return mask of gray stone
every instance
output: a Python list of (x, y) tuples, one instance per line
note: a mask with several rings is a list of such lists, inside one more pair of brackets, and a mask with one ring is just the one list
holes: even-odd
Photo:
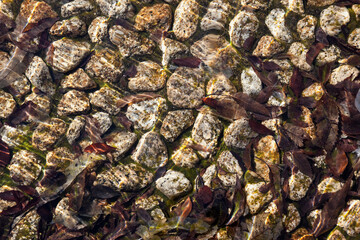
[(322, 11), (320, 15), (320, 25), (323, 30), (330, 36), (334, 36), (340, 33), (341, 31), (341, 27), (345, 25), (349, 22), (350, 22), (350, 15), (348, 9), (345, 7), (343, 7), (332, 5)]
[(183, 173), (171, 170), (168, 170), (163, 177), (159, 178), (155, 183), (156, 183), (156, 188), (161, 191), (164, 195), (171, 199), (178, 197), (187, 192), (191, 189), (191, 184), (189, 180), (187, 179)]
[(319, 184), (318, 183), (317, 190), (319, 194), (332, 193), (336, 192), (342, 189), (344, 183), (340, 182), (335, 179), (331, 177), (326, 177), (328, 178), (324, 178)]
[(46, 56), (46, 60), (49, 65), (52, 66), (55, 71), (61, 72), (65, 73), (76, 68), (80, 63), (90, 52), (90, 44), (86, 42), (80, 41), (76, 41), (66, 38), (62, 38), (62, 39), (52, 42), (48, 49)]
[(46, 95), (33, 92), (25, 98), (24, 103), (30, 101), (36, 104), (38, 110), (46, 115), (50, 114), (51, 106), (51, 102), (50, 98)]
[(23, 136), (27, 134), (28, 134), (28, 132), (23, 125), (18, 125), (16, 128), (5, 124), (0, 128), (0, 132), (1, 140), (8, 144), (10, 148), (13, 148), (22, 144), (23, 144)]
[(101, 134), (103, 134), (109, 130), (112, 125), (112, 121), (111, 117), (108, 113), (102, 112), (98, 112), (92, 115), (92, 117), (99, 123), (98, 128)]
[(216, 117), (210, 114), (207, 114), (199, 113), (195, 121), (192, 131), (191, 135), (194, 142), (203, 146), (209, 150), (207, 151), (199, 151), (199, 153), (202, 157), (206, 158), (214, 151), (216, 146), (217, 146), (218, 140), (219, 137), (222, 131), (222, 125), (220, 120)]
[(165, 72), (160, 65), (152, 61), (143, 61), (145, 62), (140, 62), (136, 67), (137, 72), (135, 76), (130, 78), (129, 77), (129, 81), (128, 86), (130, 90), (135, 91), (157, 91), (164, 87), (166, 82), (166, 74)]
[(61, 13), (62, 17), (66, 18), (77, 15), (83, 12), (90, 11), (94, 8), (90, 3), (89, 1), (83, 0), (76, 0), (67, 3), (61, 6)]
[(57, 224), (61, 224), (65, 226), (67, 229), (78, 230), (82, 229), (88, 225), (83, 221), (83, 220), (79, 218), (74, 210), (72, 210), (69, 204), (69, 198), (67, 197), (63, 197), (58, 203), (54, 211), (53, 221)]
[(71, 90), (64, 94), (58, 104), (57, 108), (57, 112), (59, 116), (63, 116), (75, 114), (79, 114), (84, 113), (90, 110), (90, 103), (86, 93), (75, 90)]
[(38, 239), (38, 226), (41, 219), (40, 215), (38, 215), (36, 210), (35, 209), (30, 211), (24, 215), (15, 219), (17, 220), (16, 224), (14, 223), (10, 233), (9, 234), (9, 240), (17, 240), (34, 239)]
[(242, 10), (234, 17), (230, 23), (229, 35), (230, 35), (231, 42), (237, 47), (242, 47), (244, 43), (249, 37), (253, 37), (256, 33), (257, 30), (259, 26), (259, 21), (255, 14), (253, 12)]
[(222, 152), (219, 156), (217, 160), (217, 164), (221, 171), (218, 171), (217, 175), (218, 177), (221, 181), (223, 186), (227, 188), (234, 187), (235, 187), (237, 178), (240, 180), (243, 176), (243, 172), (240, 166), (238, 161), (233, 155), (230, 151), (227, 150)]
[(207, 95), (229, 95), (237, 92), (237, 90), (233, 83), (231, 82), (229, 78), (227, 78), (224, 74), (220, 73), (215, 75), (208, 81), (206, 88), (206, 91)]
[(168, 31), (172, 23), (172, 11), (170, 5), (162, 3), (158, 3), (150, 6), (146, 6), (141, 9), (136, 16), (135, 20), (135, 24), (134, 26), (137, 30), (142, 31), (149, 31), (151, 32), (156, 30), (167, 31)]
[(0, 90), (0, 110), (1, 108), (0, 114), (0, 118), (5, 118), (9, 117), (14, 110), (16, 106), (16, 102), (11, 94), (6, 92), (2, 90)]
[(303, 14), (304, 12), (304, 5), (303, 0), (281, 0), (281, 3), (285, 6), (288, 11), (290, 11), (294, 12), (298, 14)]
[(348, 43), (353, 46), (359, 49), (360, 49), (360, 28), (357, 28), (355, 29), (349, 34), (348, 39)]
[(76, 116), (72, 121), (69, 126), (67, 130), (66, 135), (68, 142), (71, 144), (75, 143), (75, 142), (80, 136), (82, 130), (84, 129), (85, 125), (85, 120), (84, 118), (80, 116)]
[(285, 230), (286, 228), (286, 232), (291, 232), (297, 228), (301, 221), (301, 217), (299, 212), (295, 205), (292, 203), (290, 203), (287, 208), (287, 212), (285, 216), (284, 214), (282, 220)]
[(163, 53), (162, 58), (162, 64), (163, 66), (167, 66), (171, 60), (178, 58), (179, 58), (183, 55), (185, 55), (188, 51), (188, 47), (184, 44), (175, 40), (168, 38), (163, 38), (161, 42), (161, 43), (160, 47)]
[(231, 8), (231, 7), (227, 0), (212, 0), (209, 5), (206, 13), (202, 19), (200, 24), (201, 28), (203, 31), (207, 31), (212, 29), (221, 30), (225, 29), (225, 24), (227, 23)]
[(196, 69), (183, 67), (179, 67), (170, 77), (167, 82), (167, 93), (168, 99), (171, 103), (177, 107), (182, 108), (194, 108), (200, 106), (202, 103), (202, 99), (205, 95), (205, 85), (202, 72), (200, 69)]
[(299, 35), (302, 40), (310, 40), (315, 38), (315, 28), (317, 24), (317, 18), (311, 15), (306, 15), (306, 16), (298, 21), (297, 26), (297, 31)]
[(129, 151), (130, 148), (134, 145), (137, 140), (137, 137), (135, 133), (129, 132), (124, 132), (114, 131), (116, 132), (112, 132), (105, 138), (107, 146), (108, 145), (116, 148), (116, 150), (112, 152), (112, 155), (116, 161), (120, 161), (124, 154)]
[(312, 70), (312, 66), (307, 63), (306, 60), (306, 55), (308, 51), (308, 50), (303, 43), (299, 42), (295, 42), (293, 43), (292, 43), (288, 51), (288, 53), (290, 56), (291, 61), (294, 65), (302, 70), (306, 71), (310, 71)]
[(337, 46), (333, 45), (330, 46), (323, 49), (322, 49), (316, 58), (316, 64), (319, 66), (323, 66), (328, 63), (335, 62), (336, 62), (339, 57), (340, 57), (341, 51)]
[(240, 0), (241, 5), (246, 6), (248, 6), (256, 10), (262, 9), (266, 10), (272, 4), (272, 0)]
[(95, 0), (95, 1), (99, 6), (101, 11), (105, 16), (113, 18), (122, 18), (120, 19), (130, 18), (135, 15), (134, 14), (134, 8), (130, 0)]
[(271, 36), (263, 36), (259, 41), (256, 48), (253, 52), (253, 55), (261, 57), (270, 57), (283, 51), (284, 49), (284, 47)]
[(338, 218), (337, 225), (343, 228), (347, 234), (353, 237), (357, 236), (360, 232), (360, 220), (359, 216), (360, 212), (360, 200), (350, 200), (345, 208), (340, 214)]
[(14, 154), (8, 167), (9, 171), (10, 171), (10, 175), (13, 180), (21, 185), (29, 185), (37, 179), (40, 173), (42, 168), (40, 164), (41, 164), (41, 159), (34, 153), (27, 150), (20, 150)]
[(38, 149), (42, 151), (45, 151), (52, 147), (60, 138), (61, 136), (65, 134), (67, 128), (66, 124), (63, 120), (56, 118), (51, 118), (45, 122), (40, 122), (39, 124), (34, 131), (32, 137), (32, 145)]
[(75, 154), (74, 154), (66, 147), (59, 147), (52, 150), (54, 151), (49, 151), (46, 155), (46, 168), (54, 168), (58, 171), (63, 172), (74, 160), (75, 162)]
[(177, 110), (175, 111), (169, 111), (163, 122), (162, 126), (160, 130), (161, 135), (168, 141), (171, 142), (175, 141), (175, 140), (182, 132), (188, 128), (193, 125), (195, 119), (191, 110)]
[(168, 159), (168, 155), (167, 150), (165, 143), (161, 139), (159, 134), (155, 132), (147, 132), (141, 137), (135, 150), (131, 157), (133, 160), (150, 168), (157, 168), (163, 166), (167, 163)]
[(336, 0), (308, 0), (307, 3), (307, 5), (311, 7), (311, 6), (316, 7), (323, 7), (329, 5), (330, 5), (336, 2)]
[(118, 47), (120, 52), (122, 56), (127, 57), (135, 55), (140, 55), (151, 54), (155, 47), (155, 43), (151, 40), (142, 36), (138, 33), (125, 28), (119, 25), (115, 25), (110, 28), (109, 33), (109, 38), (112, 43)]
[(60, 37), (66, 36), (71, 37), (77, 37), (82, 36), (86, 34), (87, 27), (85, 22), (81, 20), (77, 17), (72, 17), (74, 18), (66, 19), (61, 21), (57, 21), (50, 29), (49, 33), (52, 35)]
[(344, 81), (347, 79), (352, 81), (358, 76), (360, 72), (356, 67), (349, 65), (342, 65), (337, 68), (334, 69), (331, 74), (329, 82), (330, 84), (335, 85)]
[(200, 6), (196, 1), (190, 0), (182, 0), (177, 7), (174, 14), (174, 19), (173, 30), (176, 37), (178, 39), (181, 41), (187, 40), (189, 38), (196, 32), (198, 21), (199, 20)]
[(274, 9), (272, 9), (267, 17), (266, 16), (265, 23), (266, 25), (269, 29), (274, 38), (282, 42), (284, 42), (288, 43), (292, 42), (292, 38), (290, 30), (286, 27), (285, 22), (285, 10), (278, 8)]
[(64, 78), (61, 82), (61, 87), (64, 88), (82, 90), (87, 90), (92, 89), (97, 87), (97, 86), (96, 82), (89, 77), (82, 68), (78, 68), (74, 73), (70, 74)]
[(177, 166), (187, 168), (194, 168), (195, 166), (199, 161), (199, 159), (194, 149), (191, 148), (187, 146), (192, 143), (194, 142), (190, 138), (186, 138), (183, 142), (179, 149), (177, 150), (172, 154), (171, 159), (174, 163)]
[(101, 108), (107, 112), (112, 115), (116, 115), (120, 112), (120, 108), (118, 107), (117, 106), (117, 101), (121, 99), (122, 95), (118, 92), (110, 87), (104, 86), (99, 90), (95, 92), (90, 94), (90, 103), (95, 106)]
[(89, 36), (91, 41), (94, 43), (98, 43), (98, 44), (102, 43), (106, 36), (107, 36), (108, 28), (108, 22), (109, 22), (108, 18), (101, 16), (100, 17), (96, 17), (91, 23), (89, 26), (88, 31)]
[(312, 181), (312, 179), (308, 176), (304, 174), (300, 171), (297, 172), (292, 174), (290, 178), (289, 179), (289, 198), (294, 201), (298, 201), (302, 199), (306, 194)]
[(260, 92), (262, 89), (262, 83), (260, 79), (255, 72), (251, 66), (250, 68), (246, 68), (246, 69), (242, 71), (241, 76), (241, 81), (242, 91), (252, 97), (256, 97)]
[(249, 144), (252, 139), (258, 135), (257, 133), (253, 132), (249, 125), (248, 119), (244, 118), (242, 118), (235, 121), (229, 125), (227, 129), (225, 129), (224, 134), (224, 139), (223, 139), (226, 145), (226, 146), (231, 147), (240, 148), (244, 148)]
[(30, 93), (31, 89), (31, 85), (27, 78), (26, 78), (24, 74), (23, 76), (11, 83), (10, 87), (14, 89), (15, 91), (15, 92), (14, 96), (17, 97), (21, 98)]
[(284, 60), (272, 59), (271, 61), (277, 64), (281, 69), (274, 72), (279, 80), (282, 84), (288, 84), (290, 81), (291, 77), (293, 73), (293, 68), (289, 60), (285, 59)]

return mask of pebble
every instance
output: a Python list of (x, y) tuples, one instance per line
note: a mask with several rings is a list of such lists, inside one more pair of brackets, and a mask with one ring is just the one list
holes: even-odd
[(311, 15), (306, 15), (306, 16), (298, 21), (297, 26), (297, 31), (302, 41), (303, 40), (311, 40), (315, 38), (315, 28), (317, 24), (317, 18)]
[(285, 22), (285, 10), (278, 8), (274, 9), (272, 9), (265, 19), (265, 23), (268, 28), (273, 36), (274, 36), (274, 38), (282, 42), (288, 43), (292, 42), (292, 38), (290, 30), (286, 27)]
[(63, 116), (75, 114), (81, 114), (86, 112), (90, 110), (90, 103), (86, 93), (80, 91), (74, 90), (70, 90), (62, 96), (62, 97), (58, 104), (57, 108), (57, 112), (59, 116)]
[(100, 44), (104, 41), (108, 31), (108, 22), (109, 22), (108, 18), (101, 16), (99, 16), (94, 19), (89, 26), (88, 30), (88, 34), (90, 38), (91, 42)]
[(254, 37), (256, 33), (259, 26), (259, 21), (255, 14), (251, 12), (243, 10), (242, 9), (231, 21), (229, 27), (229, 31), (230, 39), (233, 45), (240, 48), (249, 37)]
[(16, 182), (21, 185), (29, 185), (35, 181), (37, 179), (41, 172), (42, 167), (41, 166), (41, 159), (34, 153), (27, 150), (20, 150), (14, 154), (8, 167), (10, 174), (11, 178)]
[(160, 130), (160, 134), (169, 142), (174, 142), (179, 135), (185, 130), (191, 126), (192, 126), (195, 120), (194, 116), (191, 110), (177, 110), (175, 111), (169, 111), (166, 116), (164, 120)]
[(256, 74), (252, 67), (248, 68), (247, 68), (241, 72), (241, 80), (242, 92), (252, 97), (256, 97), (260, 92), (262, 89), (262, 83), (260, 79)]
[(76, 0), (67, 3), (61, 6), (61, 13), (62, 17), (67, 18), (73, 16), (79, 15), (79, 14), (87, 11), (91, 11), (94, 8), (89, 1), (83, 0)]
[(191, 185), (190, 181), (186, 178), (184, 174), (180, 172), (171, 170), (168, 170), (163, 177), (160, 178), (156, 180), (155, 185), (156, 183), (156, 188), (160, 191), (166, 196), (171, 199), (174, 199), (184, 194), (190, 190), (191, 189)]
[(66, 123), (62, 120), (58, 118), (51, 118), (45, 122), (40, 122), (34, 131), (32, 137), (32, 145), (36, 148), (42, 151), (45, 151), (49, 149), (59, 140), (62, 135), (64, 135), (67, 129)]
[(350, 15), (348, 10), (346, 7), (342, 7), (334, 5), (332, 5), (322, 11), (320, 15), (320, 26), (328, 35), (333, 36), (338, 35), (341, 31), (341, 27), (345, 25), (349, 22), (350, 22)]
[(80, 116), (76, 116), (71, 122), (68, 128), (66, 133), (66, 137), (69, 143), (70, 144), (74, 144), (77, 139), (79, 138), (81, 133), (85, 126), (85, 120), (84, 118)]
[(137, 71), (135, 76), (128, 79), (129, 81), (128, 86), (130, 90), (135, 91), (157, 91), (164, 87), (166, 83), (166, 74), (165, 72), (160, 65), (152, 61), (144, 61), (139, 63), (136, 67), (136, 71)]
[(134, 16), (134, 10), (135, 10), (130, 0), (95, 0), (101, 11), (104, 15), (110, 18), (121, 19), (126, 19), (130, 18)]
[(81, 20), (77, 17), (72, 17), (74, 18), (66, 19), (61, 21), (57, 21), (50, 29), (49, 33), (52, 35), (60, 37), (68, 36), (69, 37), (77, 37), (85, 35), (87, 30), (87, 27), (85, 22)]
[(198, 2), (193, 0), (181, 0), (181, 1), (178, 5), (175, 11), (174, 16), (173, 30), (176, 37), (178, 39), (181, 41), (184, 41), (191, 37), (196, 31), (198, 22), (199, 20), (200, 6)]
[(260, 57), (270, 57), (283, 51), (284, 49), (284, 47), (271, 36), (263, 36), (259, 41), (257, 45), (257, 46), (253, 52), (253, 55)]
[(119, 161), (123, 158), (125, 153), (129, 151), (132, 146), (134, 145), (137, 140), (137, 137), (135, 133), (130, 132), (126, 132), (114, 131), (105, 137), (106, 143), (108, 145), (117, 149), (115, 150), (111, 153), (115, 160), (115, 161)]
[(96, 88), (97, 86), (96, 82), (89, 77), (85, 71), (81, 68), (80, 68), (74, 72), (68, 75), (61, 81), (61, 87), (63, 88), (81, 90), (87, 90)]
[(252, 139), (253, 138), (257, 136), (258, 134), (252, 131), (249, 125), (248, 119), (244, 118), (243, 118), (236, 120), (229, 125), (228, 128), (225, 129), (224, 134), (224, 143), (229, 147), (240, 148), (244, 148), (249, 144)]
[(288, 51), (288, 53), (290, 56), (291, 61), (294, 65), (302, 70), (306, 71), (310, 71), (312, 70), (312, 66), (307, 63), (306, 60), (306, 55), (308, 51), (308, 50), (303, 43), (299, 42), (295, 42), (293, 43), (292, 43)]
[(2, 90), (0, 90), (0, 110), (1, 108), (0, 114), (0, 118), (4, 118), (4, 119), (10, 116), (13, 111), (14, 111), (16, 106), (16, 102), (11, 94), (6, 92)]
[(344, 81), (347, 79), (351, 81), (352, 81), (359, 75), (359, 71), (356, 67), (349, 65), (342, 65), (334, 69), (331, 74), (329, 82), (330, 84), (335, 85)]
[(90, 93), (90, 103), (95, 106), (100, 108), (112, 115), (115, 115), (119, 113), (121, 109), (117, 106), (117, 101), (121, 99), (122, 98), (122, 94), (121, 94), (117, 91), (109, 87), (105, 86), (99, 89), (93, 93)]
[(203, 17), (200, 23), (200, 26), (203, 31), (213, 30), (213, 29), (217, 30), (221, 30), (225, 29), (225, 26), (228, 20), (228, 18), (231, 12), (231, 6), (227, 0), (212, 0), (209, 5), (206, 13)]
[(162, 3), (158, 3), (160, 4), (155, 4), (151, 6), (146, 6), (141, 9), (136, 16), (135, 20), (135, 24), (134, 26), (137, 30), (142, 31), (147, 31), (152, 32), (157, 30), (164, 31), (168, 31), (172, 23), (172, 11), (170, 5)]

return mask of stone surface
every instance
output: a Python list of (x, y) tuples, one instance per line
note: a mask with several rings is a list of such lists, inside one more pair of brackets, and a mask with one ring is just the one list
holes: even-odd
[(284, 49), (282, 45), (278, 42), (271, 36), (263, 36), (259, 41), (255, 50), (253, 51), (253, 55), (261, 57), (270, 57), (274, 55), (283, 51)]
[(310, 6), (319, 7), (323, 7), (329, 5), (330, 5), (336, 2), (336, 0), (308, 0), (307, 5)]
[(83, 0), (76, 0), (67, 3), (61, 6), (61, 13), (62, 17), (67, 18), (73, 16), (75, 16), (83, 12), (90, 11), (94, 8), (89, 1)]
[(197, 151), (202, 157), (206, 158), (214, 151), (216, 146), (217, 146), (218, 140), (223, 128), (221, 122), (217, 117), (210, 114), (199, 113), (195, 121), (191, 134), (191, 136), (194, 142), (201, 145), (209, 151)]
[(52, 42), (48, 49), (46, 56), (46, 60), (49, 65), (56, 71), (64, 73), (74, 69), (75, 67), (79, 65), (82, 60), (90, 53), (90, 44), (86, 42), (80, 41), (76, 41), (66, 38), (62, 38), (62, 39)]
[(355, 236), (360, 233), (360, 220), (358, 216), (359, 216), (360, 212), (360, 200), (351, 200), (347, 203), (347, 207), (340, 213), (338, 220), (337, 225), (343, 228), (347, 234), (351, 236)]
[(301, 217), (299, 212), (295, 205), (292, 203), (290, 203), (287, 208), (287, 213), (285, 216), (284, 214), (282, 219), (284, 227), (286, 230), (286, 232), (290, 232), (296, 229), (298, 225), (299, 225), (301, 221)]
[(315, 38), (315, 28), (317, 24), (317, 20), (314, 16), (310, 15), (306, 15), (306, 16), (298, 21), (297, 26), (297, 31), (299, 35), (302, 40), (310, 40)]
[(158, 97), (150, 100), (147, 100), (132, 104), (128, 108), (126, 112), (126, 116), (129, 120), (133, 122), (135, 129), (145, 130), (149, 130), (153, 128), (159, 119), (162, 114), (167, 110), (166, 100), (162, 97)]
[(357, 68), (350, 65), (342, 65), (337, 68), (334, 69), (331, 74), (329, 81), (330, 84), (335, 85), (344, 81), (347, 79), (352, 81), (359, 75), (359, 71)]
[(104, 110), (109, 113), (109, 114), (114, 115), (118, 114), (120, 112), (120, 108), (117, 107), (116, 102), (121, 99), (122, 95), (118, 92), (110, 87), (105, 86), (101, 88), (101, 89), (90, 94), (90, 102), (91, 104)]
[(91, 23), (89, 26), (88, 30), (88, 34), (90, 38), (91, 42), (101, 44), (107, 35), (108, 27), (108, 22), (109, 22), (108, 18), (101, 16), (100, 17), (96, 17)]
[(285, 6), (288, 11), (290, 11), (294, 12), (298, 14), (303, 14), (304, 12), (304, 5), (303, 0), (281, 0), (281, 3)]
[(171, 199), (178, 197), (187, 192), (191, 189), (191, 184), (189, 180), (187, 179), (183, 173), (171, 170), (168, 170), (163, 177), (159, 178), (155, 183), (156, 183), (156, 188), (161, 191), (164, 195)]
[(134, 8), (130, 0), (96, 0), (95, 2), (99, 5), (101, 12), (106, 16), (112, 18), (119, 18), (121, 19), (130, 18), (134, 16)]
[(37, 105), (38, 110), (46, 115), (47, 115), (50, 113), (51, 107), (51, 100), (48, 96), (44, 94), (38, 93), (33, 92), (25, 98), (24, 103), (30, 101), (31, 101)]
[(123, 57), (126, 57), (136, 55), (140, 55), (151, 54), (155, 47), (155, 43), (151, 40), (142, 36), (138, 33), (134, 31), (125, 28), (119, 25), (115, 25), (110, 28), (109, 33), (109, 38), (112, 43), (118, 47), (120, 52)]
[(108, 48), (104, 48), (97, 51), (96, 50), (94, 55), (92, 55), (89, 61), (86, 65), (85, 69), (87, 73), (91, 76), (107, 82), (116, 82), (119, 80), (124, 69), (122, 58), (114, 51)]
[(80, 116), (76, 116), (69, 125), (69, 126), (66, 133), (66, 137), (69, 143), (72, 144), (79, 138), (81, 133), (85, 126), (85, 118), (84, 118)]
[(225, 26), (228, 21), (228, 18), (231, 12), (231, 6), (227, 0), (212, 0), (209, 5), (206, 13), (203, 17), (200, 23), (200, 26), (203, 31), (206, 31), (214, 29), (217, 30), (221, 30), (225, 29)]
[(162, 128), (161, 126), (160, 132), (161, 134), (167, 141), (172, 142), (185, 130), (191, 126), (193, 125), (195, 119), (191, 110), (175, 110), (177, 111), (172, 111), (168, 112), (168, 113), (163, 121)]
[(288, 43), (292, 42), (292, 38), (290, 30), (286, 27), (285, 20), (285, 10), (278, 8), (277, 8), (270, 11), (269, 15), (266, 16), (265, 23), (266, 25), (269, 29), (274, 38), (282, 42), (284, 42)]
[(311, 85), (303, 90), (302, 95), (304, 97), (312, 97), (317, 101), (321, 99), (325, 92), (321, 84), (316, 82)]
[(333, 36), (338, 35), (341, 31), (341, 27), (347, 24), (350, 20), (350, 15), (348, 9), (345, 7), (343, 7), (332, 5), (322, 11), (320, 15), (320, 25), (321, 27), (328, 35)]
[(13, 148), (23, 143), (23, 138), (21, 137), (29, 133), (28, 132), (28, 131), (24, 129), (24, 126), (18, 125), (16, 128), (5, 124), (0, 128), (0, 132), (1, 140), (8, 144), (10, 148)]
[(34, 56), (25, 73), (26, 76), (30, 81), (33, 86), (37, 88), (41, 91), (49, 95), (50, 96), (54, 95), (55, 91), (55, 85), (52, 81), (52, 77), (51, 76), (48, 68), (44, 61), (39, 57), (38, 56)]
[(141, 9), (136, 16), (135, 20), (135, 24), (134, 26), (137, 30), (142, 31), (149, 31), (151, 32), (157, 30), (165, 31), (169, 30), (170, 27), (172, 23), (172, 11), (170, 5), (162, 3), (158, 3), (160, 4), (155, 4), (150, 6), (146, 6)]
[(218, 74), (214, 75), (208, 82), (206, 88), (206, 94), (209, 95), (229, 95), (233, 93), (237, 92), (237, 90), (233, 83), (232, 83), (228, 77), (221, 73)]
[(131, 162), (130, 164), (122, 165), (121, 164), (106, 170), (102, 173), (98, 174), (94, 183), (94, 186), (100, 185), (103, 186), (108, 187), (116, 191), (135, 191), (143, 188), (147, 186), (152, 180), (153, 174), (149, 172), (140, 166)]
[(160, 65), (152, 61), (143, 61), (145, 62), (140, 62), (136, 67), (136, 71), (137, 71), (135, 76), (128, 79), (129, 81), (128, 86), (130, 90), (135, 91), (155, 91), (159, 90), (165, 86), (166, 80), (166, 74), (165, 72)]
[(274, 72), (279, 80), (282, 84), (288, 84), (290, 81), (291, 77), (293, 73), (293, 68), (289, 60), (283, 60), (273, 59), (275, 60), (270, 60), (280, 66), (281, 70), (278, 70), (274, 71)]
[(257, 136), (257, 133), (253, 132), (250, 127), (249, 124), (248, 119), (244, 118), (242, 118), (235, 121), (229, 125), (227, 129), (225, 129), (224, 134), (224, 139), (223, 139), (226, 145), (226, 146), (230, 147), (239, 148), (244, 148), (249, 144), (252, 139), (253, 138)]
[(69, 198), (67, 197), (63, 197), (58, 203), (54, 211), (53, 221), (58, 224), (63, 224), (66, 228), (70, 229), (75, 230), (83, 229), (86, 225), (85, 221), (79, 218), (74, 210), (72, 210), (69, 204)]
[(66, 36), (71, 37), (77, 37), (82, 36), (86, 34), (87, 27), (85, 22), (81, 20), (77, 17), (72, 17), (74, 18), (67, 19), (60, 21), (56, 22), (50, 29), (50, 34), (55, 36), (62, 37)]
[(357, 28), (355, 29), (349, 34), (348, 39), (348, 43), (353, 46), (359, 49), (360, 49), (360, 28)]
[(298, 201), (305, 197), (305, 196), (312, 181), (312, 179), (308, 176), (304, 174), (300, 171), (297, 172), (292, 174), (289, 180), (289, 188), (290, 192), (289, 194), (289, 198), (294, 201)]
[(288, 53), (290, 56), (291, 61), (294, 65), (302, 70), (306, 71), (310, 71), (312, 70), (312, 66), (307, 63), (306, 60), (306, 54), (308, 51), (308, 50), (305, 45), (299, 42), (295, 42), (293, 43), (292, 43), (288, 51)]
[(38, 228), (37, 230), (41, 217), (37, 214), (36, 210), (31, 210), (20, 218), (16, 224), (14, 224), (12, 229), (9, 235), (9, 240), (17, 240), (34, 239), (38, 239)]
[(96, 88), (97, 86), (96, 82), (90, 78), (82, 68), (77, 69), (75, 72), (66, 76), (61, 82), (61, 87), (64, 88), (80, 90), (87, 90)]
[(13, 180), (19, 184), (24, 185), (29, 185), (38, 178), (42, 168), (40, 164), (41, 163), (41, 159), (34, 153), (26, 150), (20, 150), (13, 155), (12, 159), (8, 168), (10, 172), (10, 175)]
[(200, 106), (202, 102), (201, 98), (205, 96), (205, 85), (203, 77), (202, 70), (183, 67), (179, 67), (170, 77), (167, 82), (167, 95), (168, 99), (171, 103), (177, 107), (182, 108), (194, 108)]
[(112, 125), (112, 121), (111, 117), (108, 113), (102, 112), (96, 112), (96, 113), (91, 115), (97, 122), (98, 123), (98, 127), (100, 134), (104, 134), (105, 133), (109, 130)]
[(189, 38), (196, 32), (198, 21), (199, 20), (200, 6), (197, 1), (189, 0), (182, 0), (177, 7), (175, 11), (174, 16), (173, 30), (176, 37), (178, 39), (181, 41), (187, 40)]
[(336, 62), (336, 61), (340, 56), (341, 50), (337, 47), (334, 45), (332, 45), (323, 49), (322, 49), (316, 58), (316, 63), (318, 66), (322, 66), (328, 63)]
[(63, 120), (56, 118), (51, 118), (45, 122), (40, 122), (33, 133), (32, 138), (32, 145), (38, 149), (42, 151), (48, 150), (50, 148), (58, 141), (61, 136), (65, 134), (67, 128), (66, 124)]
[(86, 93), (75, 90), (71, 90), (69, 91), (63, 95), (57, 107), (57, 112), (59, 116), (63, 116), (75, 114), (79, 114), (84, 113), (90, 110), (90, 105), (89, 100)]
[(105, 139), (106, 140), (106, 144), (112, 147), (116, 148), (116, 150), (115, 150), (111, 153), (114, 158), (116, 161), (120, 161), (124, 154), (129, 151), (132, 146), (134, 145), (137, 140), (137, 137), (135, 133), (130, 132), (126, 132), (114, 131), (109, 134)]
[(173, 161), (176, 166), (178, 166), (186, 168), (194, 168), (195, 166), (199, 161), (199, 159), (195, 151), (195, 150), (190, 147), (188, 147), (188, 145), (193, 143), (191, 139), (187, 137), (183, 142), (179, 149), (174, 152), (171, 157), (172, 162)]
[(58, 171), (62, 172), (76, 159), (75, 154), (74, 154), (66, 147), (58, 147), (53, 150), (48, 152), (46, 155), (46, 168), (54, 168)]
[(319, 194), (332, 193), (336, 192), (340, 190), (341, 190), (344, 184), (331, 177), (328, 177), (324, 179), (318, 184), (317, 189)]
[(218, 167), (222, 170), (218, 172), (218, 177), (222, 182), (223, 186), (227, 188), (231, 187), (235, 187), (237, 177), (240, 181), (243, 175), (243, 172), (241, 168), (237, 159), (235, 158), (231, 152), (227, 150), (227, 151), (222, 152), (219, 156), (217, 160)]
[(242, 91), (252, 97), (256, 97), (262, 89), (262, 83), (260, 79), (256, 74), (252, 67), (248, 68), (247, 68), (241, 72), (241, 81)]
[(9, 86), (14, 89), (15, 93), (13, 95), (16, 97), (22, 98), (23, 97), (29, 93), (31, 92), (31, 85), (27, 78), (23, 75), (22, 77), (15, 81)]
[(133, 160), (150, 168), (157, 168), (163, 166), (167, 163), (168, 157), (167, 148), (165, 144), (162, 140), (159, 134), (155, 132), (147, 132), (141, 137), (135, 150), (131, 157)]
[(255, 14), (249, 11), (242, 10), (234, 17), (230, 23), (229, 27), (229, 33), (232, 44), (239, 48), (243, 46), (244, 42), (249, 38), (254, 36), (259, 26), (259, 21)]
[(16, 106), (16, 102), (11, 94), (6, 92), (2, 90), (0, 90), (0, 110), (1, 108), (0, 114), (0, 118), (5, 118), (9, 117), (14, 110)]
[(188, 52), (188, 47), (184, 44), (178, 41), (168, 38), (163, 38), (161, 42), (160, 49), (161, 49), (163, 53), (162, 58), (162, 64), (163, 66), (167, 66), (170, 62), (172, 60), (178, 58), (176, 57), (180, 57)]
[(160, 202), (163, 202), (163, 200), (160, 196), (156, 195), (151, 195), (150, 197), (144, 198), (139, 198), (135, 201), (135, 205), (139, 208), (141, 208), (145, 210), (151, 210), (158, 206)]

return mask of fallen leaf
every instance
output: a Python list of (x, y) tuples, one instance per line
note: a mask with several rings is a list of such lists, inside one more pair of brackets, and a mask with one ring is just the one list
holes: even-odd
[(247, 115), (245, 109), (237, 103), (234, 99), (225, 97), (223, 98), (219, 98), (208, 96), (210, 97), (206, 97), (202, 98), (202, 101), (207, 105), (213, 108), (216, 112), (216, 114), (226, 119), (232, 120), (236, 120), (241, 118)]
[(341, 149), (339, 148), (335, 148), (332, 153), (327, 154), (325, 161), (331, 172), (334, 176), (338, 177), (343, 173), (346, 168), (348, 164), (348, 159), (345, 152)]
[(177, 66), (182, 66), (186, 67), (195, 68), (199, 67), (201, 60), (199, 58), (195, 57), (191, 56), (193, 57), (188, 57), (176, 59), (172, 60), (174, 64), (179, 65)]
[(110, 152), (116, 150), (116, 148), (110, 146), (104, 143), (94, 143), (88, 146), (84, 149), (84, 152), (100, 154), (105, 154)]
[(264, 135), (274, 135), (274, 132), (266, 127), (262, 124), (253, 119), (249, 119), (249, 125), (253, 131), (259, 134)]
[(3, 142), (0, 137), (0, 167), (6, 167), (10, 162), (11, 158), (9, 146), (4, 142)]

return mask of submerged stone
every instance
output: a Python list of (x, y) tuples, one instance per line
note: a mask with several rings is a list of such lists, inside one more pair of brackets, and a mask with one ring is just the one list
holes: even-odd
[(155, 185), (156, 183), (156, 188), (161, 191), (164, 195), (171, 199), (173, 199), (182, 195), (189, 191), (191, 188), (191, 184), (189, 180), (187, 179), (183, 173), (171, 170), (168, 170), (163, 177), (160, 178), (156, 180)]

